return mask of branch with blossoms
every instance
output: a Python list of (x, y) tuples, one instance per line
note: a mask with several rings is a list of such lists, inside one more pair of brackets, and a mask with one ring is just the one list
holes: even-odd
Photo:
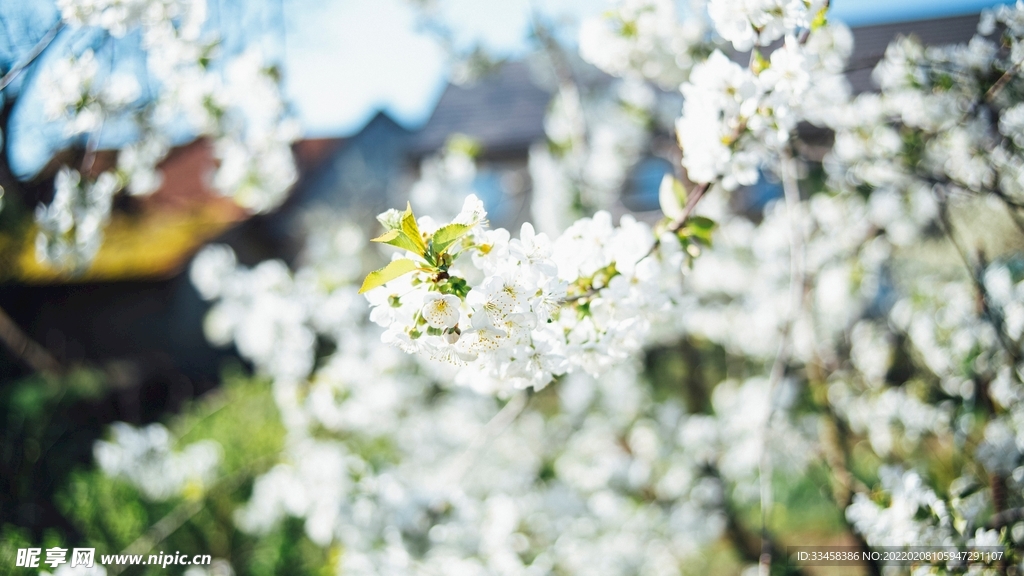
[(43, 52), (50, 44), (64, 26), (64, 21), (59, 21), (53, 25), (35, 45), (24, 58), (0, 77), (0, 92), (14, 81), (26, 67), (32, 64)]
[(482, 377), (510, 383), (512, 388), (542, 388), (556, 377), (577, 368), (595, 372), (634, 352), (655, 315), (669, 310), (679, 282), (665, 279), (677, 277), (685, 257), (678, 242), (661, 245), (654, 257), (647, 257), (656, 236), (649, 226), (627, 217), (615, 228), (609, 214), (602, 212), (576, 223), (554, 241), (525, 223), (518, 238), (512, 239), (506, 229), (487, 230), (484, 206), (475, 196), (468, 197), (461, 213), (451, 222), (437, 227), (428, 219), (417, 219), (411, 209), (387, 211), (379, 217), (387, 232), (374, 240), (402, 249), (405, 257), (395, 256), (387, 266), (369, 274), (361, 287), (373, 307), (370, 319), (387, 329), (381, 339), (405, 350), (478, 371)]
[[(614, 335), (640, 340), (657, 313), (667, 311), (680, 296), (665, 298), (658, 308), (618, 313), (631, 294), (619, 287), (640, 285), (644, 276), (630, 272), (654, 262), (664, 265), (665, 249), (673, 251), (673, 267), (663, 279), (678, 277), (683, 254), (693, 259), (711, 241), (715, 222), (693, 214), (702, 198), (715, 186), (728, 191), (757, 182), (761, 165), (784, 156), (792, 133), (800, 119), (820, 120), (821, 110), (807, 104), (826, 100), (826, 92), (837, 86), (845, 55), (828, 60), (828, 49), (849, 53), (848, 33), (831, 34), (823, 19), (828, 4), (790, 3), (789, 27), (772, 28), (772, 14), (744, 15), (732, 30), (721, 22), (737, 17), (719, 1), (708, 8), (720, 32), (740, 50), (766, 45), (786, 34), (786, 43), (767, 58), (754, 48), (748, 69), (741, 68), (716, 49), (705, 62), (694, 65), (681, 89), (685, 98), (683, 113), (676, 125), (686, 175), (696, 186), (689, 192), (674, 178), (665, 178), (658, 196), (665, 218), (654, 230), (643, 252), (624, 259), (605, 254), (584, 270), (573, 259), (560, 260), (557, 247), (586, 239), (564, 255), (589, 260), (593, 244), (605, 245), (604, 237), (593, 237), (591, 225), (605, 214), (577, 222), (555, 241), (552, 253), (540, 252), (537, 262), (522, 258), (515, 242), (532, 239), (535, 231), (524, 224), (522, 239), (508, 241), (514, 272), (501, 271), (483, 255), (498, 253), (490, 242), (470, 240), (465, 248), (471, 252), (481, 284), (465, 283), (466, 275), (451, 276), (452, 255), (431, 248), (435, 236), (421, 233), (410, 210), (381, 215), (388, 232), (379, 240), (409, 251), (420, 258), (398, 258), (365, 279), (364, 291), (382, 288), (371, 300), (376, 321), (387, 328), (383, 338), (405, 350), (469, 367), (470, 372), (517, 387), (540, 387), (574, 368), (595, 368), (624, 352), (603, 345)], [(466, 210), (452, 223), (436, 229), (447, 249), (448, 228), (459, 224), (458, 233), (468, 235)], [(763, 495), (771, 475), (762, 458), (762, 516), (766, 524), (771, 497)], [(774, 551), (765, 538), (761, 560), (770, 565)], [(780, 380), (784, 357), (780, 350), (772, 380)], [(791, 290), (802, 296), (802, 282), (791, 278)], [(549, 303), (539, 315), (531, 300)], [(536, 264), (547, 261), (555, 273), (541, 271)], [(601, 230), (609, 236), (618, 233), (608, 222)], [(799, 243), (791, 246), (792, 260), (798, 262)], [(657, 283), (640, 293), (657, 294)], [(509, 232), (498, 229), (495, 233), (508, 240)], [(802, 297), (790, 312), (796, 318)], [(543, 286), (550, 279), (557, 279), (560, 284)]]

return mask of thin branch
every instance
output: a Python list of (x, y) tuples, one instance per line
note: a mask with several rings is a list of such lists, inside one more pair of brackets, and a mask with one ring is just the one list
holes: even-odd
[[(801, 45), (805, 45), (809, 38), (812, 30), (808, 28), (800, 34), (799, 43)], [(820, 10), (823, 11), (827, 11), (830, 7), (830, 0), (826, 0)]]
[[(763, 556), (761, 549), (763, 549), (765, 540), (772, 556), (779, 557), (785, 557), (785, 551), (768, 535), (762, 534), (762, 543), (759, 548), (758, 538), (743, 525), (736, 510), (726, 501), (722, 507), (726, 520), (725, 533), (743, 559), (752, 562), (758, 562)], [(801, 576), (806, 573), (797, 566), (788, 566), (789, 574)], [(711, 467), (708, 471), (710, 475), (720, 481), (721, 477), (717, 467)]]
[(531, 5), (530, 10), (531, 25), (532, 31), (540, 43), (558, 83), (560, 92), (570, 87), (576, 86), (571, 67), (561, 47), (545, 25), (541, 21), (537, 8)]
[(58, 20), (32, 49), (24, 60), (17, 64), (0, 79), (0, 91), (4, 90), (20, 73), (23, 69), (30, 65), (49, 45), (64, 26), (63, 20)]
[[(832, 427), (825, 442), (826, 448), (826, 462), (832, 470), (836, 483), (831, 494), (839, 510), (845, 511), (851, 504), (855, 493), (866, 493), (870, 490), (851, 472), (850, 465), (852, 458), (849, 445), (845, 440), (852, 435), (848, 425), (826, 398), (824, 410)], [(870, 547), (864, 537), (851, 523), (844, 513), (841, 517), (843, 524), (862, 552), (870, 552)], [(865, 555), (865, 567), (871, 576), (882, 576), (881, 568), (877, 561), (871, 559), (870, 555)]]
[(773, 551), (768, 532), (768, 526), (773, 503), (771, 486), (772, 476), (772, 463), (768, 444), (774, 412), (774, 401), (775, 391), (784, 377), (786, 364), (789, 357), (792, 328), (802, 308), (805, 282), (803, 253), (804, 243), (799, 190), (794, 159), (787, 148), (783, 148), (780, 153), (781, 172), (788, 219), (790, 226), (790, 273), (789, 286), (790, 307), (782, 331), (778, 350), (772, 366), (769, 378), (767, 415), (762, 429), (759, 464), (759, 471), (762, 545), (759, 563), (761, 576), (769, 576)]
[[(711, 187), (711, 183), (703, 183), (696, 187), (689, 195), (686, 203), (681, 214), (669, 225), (667, 231), (671, 233), (678, 233), (686, 224), (699, 202)], [(644, 257), (645, 258), (653, 254), (660, 245), (660, 237), (655, 239), (655, 242)]]
[(90, 177), (94, 166), (97, 152), (104, 125), (102, 120), (99, 127), (88, 136), (84, 155), (81, 164), (81, 172), (84, 177)]
[[(541, 20), (540, 13), (534, 3), (530, 2), (531, 31), (540, 44), (557, 84), (557, 94), (565, 105), (570, 102), (578, 113), (573, 115), (572, 132), (570, 147), (576, 153), (584, 155), (588, 153), (589, 128), (584, 114), (578, 86), (574, 78), (572, 67), (563, 49), (547, 27)], [(580, 204), (585, 205), (588, 199), (586, 182), (579, 170), (573, 170), (567, 177), (574, 192), (575, 198)]]
[[(205, 507), (205, 498), (183, 501), (154, 524), (122, 551), (121, 555), (142, 555), (150, 551), (153, 547), (162, 542), (177, 530)], [(207, 493), (224, 490), (230, 492), (240, 487), (255, 469), (270, 459), (265, 457), (251, 462), (242, 468), (220, 479)], [(111, 576), (115, 576), (124, 570), (128, 565), (121, 565), (113, 564), (108, 571)]]
[(948, 213), (948, 204), (936, 189), (936, 194), (939, 205), (939, 223), (945, 234), (955, 249), (966, 269), (969, 276), (980, 296), (983, 304), (981, 314), (992, 326), (1000, 343), (1015, 364), (1021, 360), (1020, 354), (1005, 332), (1001, 319), (996, 316), (990, 308), (987, 290), (978, 270), (965, 249), (960, 243), (957, 237)]
[(453, 485), (459, 483), (475, 461), (481, 451), (506, 430), (524, 410), (528, 404), (529, 396), (527, 392), (521, 391), (512, 397), (487, 423), (475, 439), (456, 460), (450, 471)]
[[(148, 530), (134, 541), (124, 550), (123, 555), (143, 555), (176, 531), (204, 507), (203, 499), (184, 501), (177, 506), (169, 513), (157, 522)], [(108, 570), (114, 576), (120, 573), (127, 565), (113, 564)]]
[(45, 348), (30, 338), (4, 310), (0, 307), (0, 341), (19, 359), (36, 372), (53, 375), (59, 374), (62, 370), (60, 362)]
[[(710, 189), (711, 183), (704, 183), (696, 187), (690, 194), (686, 204), (681, 214), (667, 227), (667, 232), (673, 233), (677, 233), (684, 227), (701, 199), (707, 192)], [(600, 292), (600, 289), (591, 288), (584, 293), (565, 298), (563, 302), (571, 304), (596, 295)], [(656, 237), (654, 242), (651, 247), (641, 260), (645, 259), (653, 255), (660, 245), (661, 237)]]
[(1020, 69), (1020, 63), (1018, 62), (1005, 71), (1000, 77), (986, 92), (983, 98), (985, 101), (990, 102), (1001, 92), (1012, 78)]
[(992, 516), (986, 526), (987, 529), (993, 529), (997, 530), (1005, 526), (1011, 525), (1024, 519), (1024, 508), (1013, 508), (998, 513)]

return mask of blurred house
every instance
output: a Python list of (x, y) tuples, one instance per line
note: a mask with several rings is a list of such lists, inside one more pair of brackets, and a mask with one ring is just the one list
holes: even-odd
[[(211, 190), (203, 176), (214, 163), (210, 147), (201, 141), (177, 150), (164, 162), (165, 185), (153, 197), (124, 206), (107, 233), (108, 240), (90, 273), (72, 283), (35, 265), (31, 253), (22, 257), (23, 272), (16, 281), (0, 285), (0, 303), (30, 335), (65, 361), (88, 359), (122, 375), (126, 389), (147, 382), (165, 391), (168, 405), (214, 386), (219, 365), (230, 353), (209, 348), (200, 330), (205, 307), (188, 281), (185, 266), (196, 250), (210, 240), (230, 243), (246, 264), (277, 256), (293, 262), (302, 244), (303, 222), (312, 213), (342, 213), (365, 221), (384, 209), (402, 204), (424, 158), (440, 151), (452, 134), (465, 134), (481, 146), (475, 185), (499, 224), (520, 221), (528, 216), (531, 190), (527, 163), (530, 145), (545, 141), (544, 118), (554, 91), (552, 82), (537, 74), (527, 62), (511, 62), (469, 86), (448, 86), (427, 124), (417, 130), (405, 129), (381, 111), (358, 133), (345, 138), (308, 139), (294, 145), (300, 178), (287, 202), (274, 214), (250, 217)], [(967, 42), (976, 31), (977, 15), (854, 28), (855, 49), (847, 72), (856, 93), (872, 89), (871, 71), (895, 35), (913, 34), (930, 44)], [(662, 174), (673, 169), (673, 163), (652, 151), (637, 164), (627, 179), (625, 209), (654, 210)], [(0, 378), (18, 373), (11, 355), (0, 352)], [(770, 198), (779, 191), (767, 182), (750, 191), (754, 200)], [(807, 135), (821, 139), (823, 150), (831, 137), (821, 130)], [(147, 416), (140, 412), (119, 416), (134, 421)], [(609, 81), (594, 74), (585, 81)]]
[(926, 45), (942, 45), (966, 43), (975, 35), (980, 15), (976, 13), (962, 16), (865, 26), (852, 28), (854, 40), (854, 49), (848, 64), (846, 73), (855, 94), (875, 90), (876, 86), (871, 78), (871, 73), (878, 61), (882, 58), (889, 43), (898, 36), (915, 36)]
[(302, 218), (310, 212), (343, 212), (353, 218), (372, 222), (375, 214), (404, 203), (411, 185), (417, 179), (420, 162), (427, 156), (441, 151), (451, 136), (457, 134), (468, 136), (481, 148), (475, 186), (487, 205), (494, 221), (500, 222), (528, 212), (526, 189), (528, 151), (531, 144), (544, 140), (544, 118), (553, 93), (535, 81), (527, 62), (509, 62), (488, 76), (466, 86), (449, 85), (440, 98), (428, 122), (418, 130), (411, 131), (399, 125), (384, 112), (378, 112), (362, 130), (337, 147), (317, 165), (304, 171), (290, 198), (274, 218), (271, 233), (290, 257), (301, 244)]
[[(475, 186), (496, 222), (518, 223), (529, 210), (531, 188), (527, 163), (530, 146), (545, 140), (544, 119), (554, 93), (554, 82), (527, 61), (506, 63), (491, 74), (467, 86), (451, 85), (445, 90), (428, 122), (417, 131), (405, 131), (381, 111), (364, 129), (335, 150), (334, 155), (299, 184), (284, 211), (290, 213), (286, 229), (295, 231), (295, 215), (303, 211), (326, 208), (359, 212), (358, 217), (369, 217), (383, 210), (404, 203), (411, 183), (416, 179), (419, 163), (427, 156), (440, 152), (454, 133), (472, 137), (481, 147)], [(855, 94), (876, 89), (870, 75), (891, 41), (898, 36), (914, 35), (930, 46), (966, 42), (975, 34), (979, 16), (973, 15), (865, 26), (853, 28), (854, 48), (846, 72)], [(658, 146), (654, 146), (636, 165), (623, 186), (623, 211), (657, 210), (657, 189), (664, 174), (673, 171), (675, 165), (658, 152)], [(802, 125), (803, 136), (824, 151), (831, 145), (831, 134), (826, 130)], [(766, 181), (749, 192), (762, 203), (779, 192), (777, 184)], [(612, 79), (590, 70), (587, 78), (576, 78), (580, 84), (607, 83)]]

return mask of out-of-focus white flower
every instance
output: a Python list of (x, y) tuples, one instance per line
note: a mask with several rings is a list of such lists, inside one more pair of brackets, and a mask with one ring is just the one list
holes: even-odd
[(847, 518), (872, 546), (909, 546), (938, 545), (950, 538), (952, 529), (950, 515), (947, 508), (931, 489), (927, 488), (921, 476), (913, 472), (904, 472), (891, 468), (884, 468), (880, 471), (883, 488), (891, 500), (887, 507), (879, 506), (863, 494), (855, 495), (853, 504), (846, 511)]
[(708, 12), (715, 26), (716, 31), (739, 51), (746, 51), (756, 46), (765, 46), (787, 34), (793, 34), (799, 30), (809, 28), (811, 23), (826, 3), (822, 0), (809, 1), (803, 0), (708, 0)]
[(209, 487), (221, 458), (221, 449), (217, 443), (207, 440), (196, 442), (185, 447), (180, 451), (172, 451), (172, 438), (167, 429), (158, 423), (139, 429), (123, 423), (115, 423), (112, 428), (113, 437), (111, 441), (98, 441), (94, 447), (94, 453), (98, 466), (109, 476), (123, 478), (136, 487), (148, 499), (158, 501), (181, 495), (185, 490)]
[(610, 74), (618, 76), (650, 79), (667, 89), (674, 88), (688, 76), (691, 67), (700, 59), (700, 53), (708, 47), (708, 25), (698, 10), (691, 10), (680, 20), (674, 3), (668, 0), (629, 0), (618, 4), (615, 8), (602, 16), (588, 19), (581, 24), (579, 32), (580, 55), (586, 60)]
[(109, 218), (114, 194), (122, 187), (119, 179), (110, 172), (104, 172), (92, 182), (83, 182), (80, 174), (74, 170), (63, 168), (57, 173), (54, 196), (49, 206), (41, 205), (36, 209), (35, 220), (39, 228), (35, 243), (37, 259), (55, 268), (70, 271), (81, 271), (89, 265), (102, 244), (104, 228)]

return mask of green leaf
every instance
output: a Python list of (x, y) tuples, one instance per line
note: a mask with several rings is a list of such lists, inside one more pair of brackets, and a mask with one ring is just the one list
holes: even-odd
[(401, 225), (401, 230), (415, 245), (417, 249), (413, 251), (422, 256), (426, 253), (426, 245), (423, 240), (414, 215), (411, 208), (411, 204), (407, 203), (407, 208), (405, 212), (402, 216)]
[(687, 222), (689, 227), (705, 231), (713, 230), (718, 225), (715, 221), (709, 218), (701, 216), (691, 216)]
[(454, 243), (468, 233), (471, 227), (464, 224), (455, 223), (451, 223), (440, 228), (433, 234), (431, 242), (433, 250), (438, 254), (442, 253)]
[(706, 245), (711, 247), (712, 239), (712, 234), (718, 223), (708, 218), (700, 216), (693, 216), (687, 220), (687, 224), (684, 230), (685, 234)]
[(400, 235), (403, 235), (399, 230), (393, 229), (378, 237), (372, 239), (371, 241), (376, 242), (390, 244)]
[(666, 174), (663, 178), (659, 188), (659, 200), (660, 206), (665, 216), (672, 220), (679, 218), (682, 214), (687, 201), (687, 194), (682, 184), (670, 174)]
[(420, 253), (420, 249), (418, 245), (409, 238), (405, 233), (400, 230), (391, 230), (376, 238), (372, 239), (372, 241), (386, 244), (414, 252)]
[(391, 262), (383, 268), (374, 271), (368, 274), (359, 291), (360, 295), (374, 288), (381, 286), (390, 281), (419, 268), (419, 264), (410, 259), (399, 259)]

